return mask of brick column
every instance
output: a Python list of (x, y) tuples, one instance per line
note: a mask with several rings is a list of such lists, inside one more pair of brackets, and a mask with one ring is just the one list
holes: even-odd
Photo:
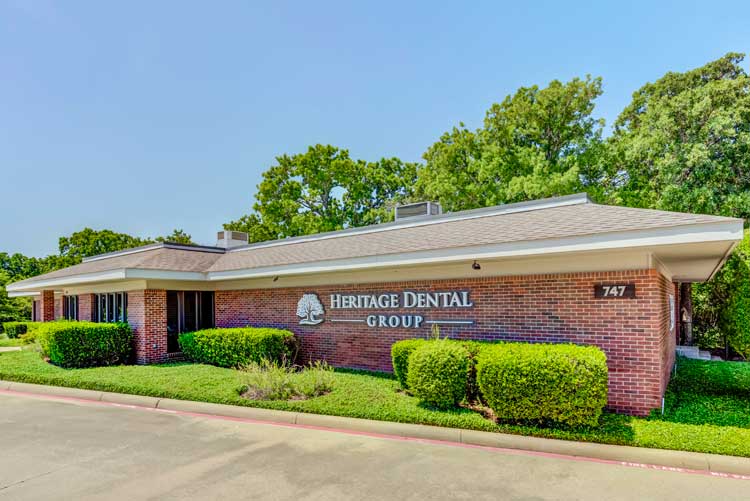
[(43, 290), (40, 295), (39, 312), (39, 321), (46, 322), (55, 320), (55, 302), (54, 291), (50, 290)]
[(147, 364), (163, 362), (167, 360), (167, 315), (166, 290), (142, 290), (128, 293), (128, 321), (134, 331), (134, 341), (135, 363), (140, 364)]
[(94, 312), (96, 307), (95, 302), (95, 294), (80, 294), (78, 297), (78, 320), (83, 321), (92, 321), (94, 318)]

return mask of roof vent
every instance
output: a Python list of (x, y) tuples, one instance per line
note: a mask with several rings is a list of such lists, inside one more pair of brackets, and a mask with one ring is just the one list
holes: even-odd
[(248, 244), (248, 234), (244, 232), (226, 230), (218, 231), (217, 238), (217, 242), (216, 246), (226, 249), (242, 246)]
[(428, 201), (420, 202), (402, 205), (397, 205), (395, 209), (395, 220), (401, 220), (414, 217), (425, 216), (432, 216), (442, 214), (442, 209), (439, 203)]

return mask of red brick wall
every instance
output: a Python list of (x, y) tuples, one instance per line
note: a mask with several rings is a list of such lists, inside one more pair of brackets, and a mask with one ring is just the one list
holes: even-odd
[(156, 363), (166, 361), (167, 357), (167, 325), (166, 290), (142, 290), (128, 293), (128, 321), (134, 331), (134, 343), (135, 361), (139, 364)]
[[(672, 367), (674, 339), (669, 333), (668, 294), (672, 284), (655, 270), (635, 271), (481, 278), (477, 279), (348, 285), (319, 287), (216, 292), (216, 324), (220, 327), (243, 326), (275, 326), (292, 330), (302, 339), (302, 360), (323, 359), (337, 366), (391, 371), (390, 346), (400, 339), (428, 336), (429, 325), (417, 329), (369, 327), (363, 324), (335, 323), (331, 319), (359, 318), (386, 310), (331, 310), (329, 293), (369, 293), (400, 292), (405, 289), (418, 291), (469, 290), (474, 309), (410, 310), (405, 309), (387, 310), (399, 314), (421, 314), (427, 319), (471, 319), (476, 321), (472, 326), (441, 326), (441, 334), (456, 338), (534, 342), (568, 342), (597, 345), (607, 353), (610, 376), (609, 389), (609, 407), (614, 410), (641, 415), (661, 405), (661, 397)], [(314, 326), (299, 326), (296, 310), (298, 300), (306, 292), (317, 293), (326, 310), (324, 323)], [(636, 299), (594, 299), (594, 284), (603, 282), (636, 283)]]
[(80, 294), (78, 297), (78, 319), (81, 321), (91, 321), (93, 318), (93, 314), (95, 306), (95, 296), (92, 294)]

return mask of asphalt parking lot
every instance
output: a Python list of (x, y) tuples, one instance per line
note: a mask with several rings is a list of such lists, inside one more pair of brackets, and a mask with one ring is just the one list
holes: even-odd
[(223, 420), (190, 415), (36, 397), (0, 394), (0, 499), (36, 500), (44, 499), (502, 499), (747, 499), (748, 481), (677, 472), (655, 470), (470, 447), (388, 439), (318, 430)]

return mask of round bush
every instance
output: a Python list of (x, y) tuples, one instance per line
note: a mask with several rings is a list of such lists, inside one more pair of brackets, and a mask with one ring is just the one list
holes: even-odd
[(408, 369), (408, 362), (411, 355), (417, 348), (430, 341), (423, 339), (416, 338), (414, 339), (407, 339), (399, 341), (393, 344), (391, 348), (391, 356), (394, 373), (400, 385), (404, 389), (408, 389), (408, 383), (407, 379)]
[(21, 322), (15, 321), (13, 322), (6, 322), (2, 324), (3, 330), (7, 336), (7, 337), (11, 339), (18, 338), (31, 331), (39, 324), (37, 322), (33, 322), (27, 321)]
[(534, 421), (542, 424), (549, 421), (575, 426), (585, 425), (596, 426), (603, 408), (606, 404), (608, 376), (605, 354), (598, 347), (588, 346), (510, 343), (481, 351), (477, 368), (477, 381), (483, 398), (499, 419), (506, 421)]
[(412, 393), (426, 404), (439, 408), (448, 408), (457, 404), (465, 397), (469, 364), (469, 354), (466, 349), (458, 344), (441, 341), (423, 343), (409, 356), (407, 382)]
[(179, 345), (185, 356), (192, 361), (223, 367), (239, 367), (252, 363), (260, 363), (264, 361), (279, 363), (290, 361), (294, 357), (296, 349), (296, 339), (292, 332), (280, 329), (243, 327), (245, 328), (218, 328), (180, 334), (179, 339)]

